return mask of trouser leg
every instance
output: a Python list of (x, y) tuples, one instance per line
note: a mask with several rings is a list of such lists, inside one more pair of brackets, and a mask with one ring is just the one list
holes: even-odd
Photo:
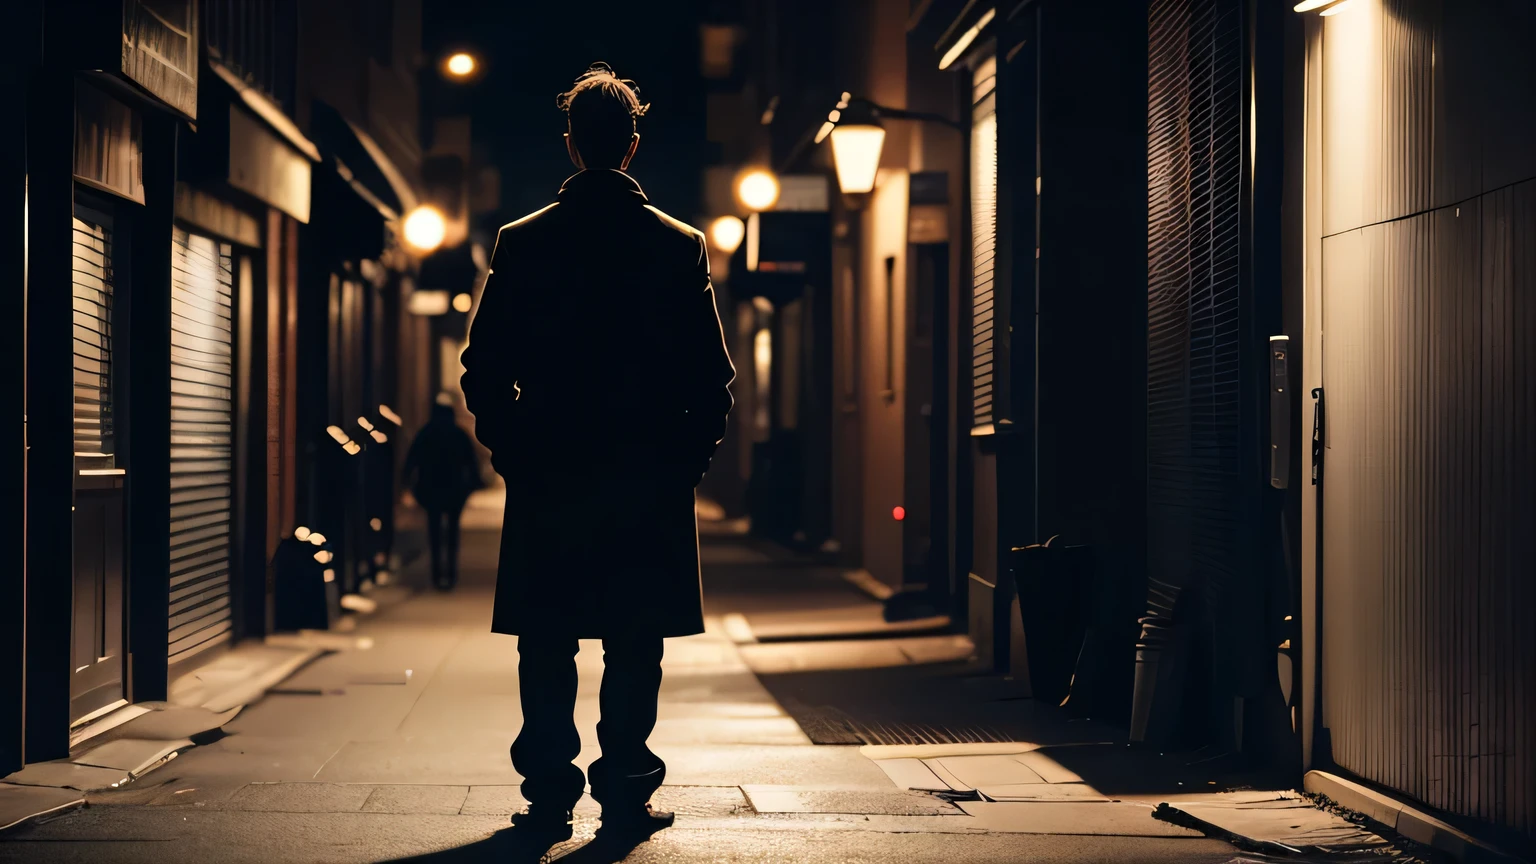
[(443, 518), (442, 511), (435, 509), (427, 509), (426, 515), (430, 560), (430, 571), (434, 584), (440, 584), (443, 578), (442, 570)]
[(445, 512), (446, 522), (446, 578), (450, 584), (456, 584), (458, 573), (458, 561), (460, 546), (460, 536), (461, 510), (452, 509)]
[(647, 741), (656, 724), (658, 695), (662, 677), (663, 640), (659, 637), (604, 639), (604, 669), (600, 697), (601, 716), (597, 731), (602, 754), (589, 770), (593, 796), (603, 807), (605, 819), (622, 814), (640, 813), (665, 778), (665, 764), (648, 748)]
[(523, 725), (511, 748), (513, 766), (524, 778), (521, 792), (535, 811), (563, 811), (572, 809), (582, 795), (585, 784), (583, 773), (573, 762), (580, 752), (581, 742), (574, 720), (578, 676), (575, 659), (579, 644), (574, 637), (519, 636), (519, 679)]

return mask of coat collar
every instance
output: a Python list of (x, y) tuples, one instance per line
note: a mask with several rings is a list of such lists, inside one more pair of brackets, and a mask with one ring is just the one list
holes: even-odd
[(615, 199), (633, 196), (641, 203), (647, 203), (648, 199), (637, 182), (625, 172), (613, 169), (594, 169), (581, 171), (566, 180), (559, 191), (559, 201), (570, 201), (579, 199), (604, 198)]

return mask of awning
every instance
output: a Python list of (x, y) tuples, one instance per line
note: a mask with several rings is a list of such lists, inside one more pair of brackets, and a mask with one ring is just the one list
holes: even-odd
[(332, 166), (356, 193), (392, 222), (416, 206), (416, 197), (409, 183), (389, 158), (367, 134), (343, 117), (338, 110), (317, 99), (312, 106), (312, 131), (321, 149), (322, 161)]
[(207, 77), (213, 84), (200, 93), (199, 122), (187, 145), (193, 159), (179, 179), (214, 191), (224, 184), (274, 207), (304, 224), (310, 221), (312, 166), (319, 158), (319, 151), (277, 104), (217, 61), (210, 59), (207, 64), (214, 74)]

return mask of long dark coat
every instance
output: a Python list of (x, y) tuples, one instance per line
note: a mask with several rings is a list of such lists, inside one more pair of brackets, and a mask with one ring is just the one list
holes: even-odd
[(724, 434), (734, 375), (715, 304), (704, 239), (698, 231), (650, 206), (637, 183), (620, 171), (588, 169), (568, 179), (552, 205), (501, 228), (463, 358), (462, 390), (480, 438), (508, 489), (492, 630), (506, 634), (551, 633), (587, 638), (688, 635), (703, 631), (694, 491)]

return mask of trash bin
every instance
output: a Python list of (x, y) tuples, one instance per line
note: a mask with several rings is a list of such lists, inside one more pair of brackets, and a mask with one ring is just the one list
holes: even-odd
[(1147, 614), (1139, 619), (1141, 634), (1136, 646), (1135, 671), (1130, 733), (1130, 741), (1135, 742), (1164, 740), (1175, 722), (1181, 706), (1184, 651), (1177, 624), (1182, 588), (1149, 578), (1147, 598)]
[(1071, 691), (1074, 673), (1088, 627), (1088, 619), (1094, 596), (1094, 557), (1092, 547), (1059, 544), (1060, 537), (1054, 537), (1044, 543), (1011, 549), (1011, 569), (1015, 581), (1028, 657), (1031, 690), (1034, 697), (1055, 704), (1061, 704)]

